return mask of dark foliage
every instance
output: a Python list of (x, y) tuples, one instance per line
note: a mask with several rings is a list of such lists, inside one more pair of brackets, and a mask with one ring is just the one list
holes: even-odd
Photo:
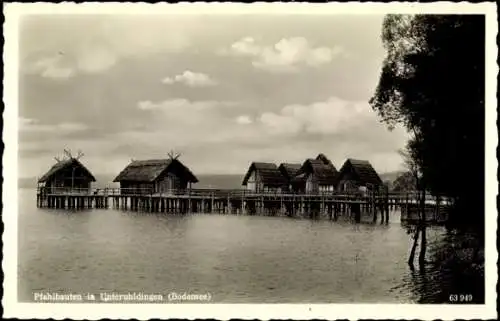
[(397, 192), (415, 192), (416, 190), (416, 181), (413, 175), (409, 172), (405, 172), (398, 176), (392, 185), (392, 191)]
[(408, 145), (422, 175), (422, 187), (437, 195), (445, 195), (455, 199), (455, 208), (451, 218), (453, 223), (458, 224), (475, 225), (481, 228), (484, 224), (484, 129), (485, 108), (484, 104), (485, 84), (485, 20), (483, 15), (419, 15), (411, 17), (400, 15), (390, 15), (384, 20), (382, 38), (387, 52), (377, 90), (370, 102), (372, 107), (391, 130), (398, 124), (402, 124), (413, 136)]

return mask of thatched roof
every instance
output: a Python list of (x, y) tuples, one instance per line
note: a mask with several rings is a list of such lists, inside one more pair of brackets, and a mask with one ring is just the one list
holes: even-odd
[(92, 174), (78, 159), (74, 158), (68, 158), (70, 159), (63, 160), (58, 162), (51, 167), (48, 172), (43, 175), (37, 182), (42, 183), (48, 181), (52, 176), (61, 171), (73, 166), (80, 167), (84, 171), (85, 175), (89, 177), (91, 181), (95, 182), (96, 180), (94, 176)]
[(114, 180), (114, 182), (126, 181), (143, 182), (153, 182), (157, 179), (164, 173), (167, 171), (172, 171), (189, 182), (195, 183), (199, 181), (190, 170), (179, 161), (176, 159), (156, 159), (152, 160), (137, 160), (133, 161), (123, 170), (119, 174)]
[(326, 157), (323, 153), (320, 153), (316, 158), (316, 160), (319, 160), (323, 162), (323, 164), (333, 167), (335, 170), (336, 172), (336, 169), (331, 160)]
[(293, 180), (295, 182), (302, 182), (306, 180), (308, 174), (313, 174), (319, 185), (335, 185), (338, 173), (336, 169), (331, 162), (327, 163), (320, 159), (307, 159), (302, 166), (296, 176)]
[(253, 162), (250, 166), (243, 180), (242, 185), (246, 185), (249, 178), (253, 171), (258, 171), (261, 178), (261, 182), (265, 185), (270, 186), (274, 186), (278, 187), (281, 186), (286, 185), (286, 180), (276, 165), (273, 163)]
[(342, 176), (344, 172), (351, 170), (351, 172), (355, 174), (360, 182), (365, 183), (376, 185), (382, 185), (382, 181), (377, 173), (373, 167), (369, 162), (365, 160), (360, 160), (348, 158), (345, 162), (342, 167), (340, 171), (340, 176)]
[(278, 168), (282, 174), (287, 180), (291, 180), (292, 179), (296, 176), (302, 165), (300, 164), (294, 164), (286, 163), (282, 163)]

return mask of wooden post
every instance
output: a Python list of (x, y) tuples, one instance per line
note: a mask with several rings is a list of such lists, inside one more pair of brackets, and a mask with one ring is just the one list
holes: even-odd
[(419, 262), (420, 266), (423, 266), (425, 262), (426, 248), (427, 247), (426, 240), (426, 213), (425, 209), (426, 201), (426, 192), (425, 187), (424, 185), (422, 192), (420, 203), (421, 211), (421, 231), (422, 235), (421, 242), (419, 258)]
[(320, 216), (328, 212), (327, 211), (326, 209), (325, 211), (325, 200), (324, 195), (322, 195), (321, 200), (322, 204), (321, 202)]
[(386, 191), (386, 195), (385, 199), (386, 203), (386, 209), (385, 207), (386, 212), (386, 216), (385, 223), (388, 224), (389, 222), (389, 215), (390, 207), (389, 190), (387, 187)]
[(360, 204), (356, 203), (352, 203), (351, 210), (353, 212), (355, 221), (356, 223), (360, 223), (361, 219), (361, 213)]
[(410, 218), (409, 213), (410, 215), (409, 210), (409, 195), (407, 191), (406, 195), (405, 206), (406, 210), (406, 214), (407, 218)]
[(440, 210), (440, 202), (441, 200), (439, 194), (436, 196), (436, 216), (435, 214), (436, 220), (441, 219)]
[(413, 263), (416, 249), (419, 236), (420, 232), (420, 221), (417, 225), (415, 233), (413, 238), (414, 240), (410, 253), (409, 260), (408, 258), (408, 263), (412, 269), (413, 267)]
[(376, 223), (377, 219), (377, 211), (376, 204), (375, 193), (373, 190), (372, 194), (372, 198), (371, 203), (372, 201), (373, 220), (373, 223)]

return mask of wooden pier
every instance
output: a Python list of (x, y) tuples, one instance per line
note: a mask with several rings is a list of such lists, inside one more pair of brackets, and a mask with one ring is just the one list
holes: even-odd
[(416, 195), (412, 194), (392, 193), (362, 195), (358, 194), (348, 194), (335, 192), (306, 194), (268, 193), (258, 193), (246, 190), (193, 189), (182, 191), (172, 191), (154, 194), (141, 190), (131, 190), (116, 188), (90, 189), (62, 189), (52, 188), (48, 190), (41, 188), (37, 191), (37, 206), (44, 208), (69, 209), (106, 209), (110, 208), (137, 211), (178, 214), (191, 213), (215, 213), (249, 215), (262, 215), (319, 218), (324, 217), (335, 220), (340, 215), (350, 215), (357, 221), (361, 213), (371, 213), (375, 222), (380, 212), (382, 220), (387, 222), (389, 217), (389, 211), (398, 207), (402, 209), (417, 203)]
[[(437, 203), (439, 204), (426, 204), (423, 211), (424, 215), (424, 221), (428, 223), (437, 224), (442, 224), (446, 223), (449, 217), (449, 206), (444, 205)], [(407, 204), (401, 207), (401, 220), (410, 223), (416, 223), (421, 220), (421, 210), (419, 204)]]

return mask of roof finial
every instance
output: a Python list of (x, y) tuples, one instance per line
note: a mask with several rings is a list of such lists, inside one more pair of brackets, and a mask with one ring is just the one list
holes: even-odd
[(65, 156), (69, 158), (70, 159), (72, 159), (73, 158), (71, 152), (71, 150), (69, 149), (64, 149), (64, 152)]
[(84, 156), (84, 153), (80, 150), (79, 149), (76, 157), (77, 160)]
[(181, 155), (180, 153), (176, 153), (174, 150), (170, 150), (172, 151), (168, 152), (169, 159), (173, 160), (177, 160)]

